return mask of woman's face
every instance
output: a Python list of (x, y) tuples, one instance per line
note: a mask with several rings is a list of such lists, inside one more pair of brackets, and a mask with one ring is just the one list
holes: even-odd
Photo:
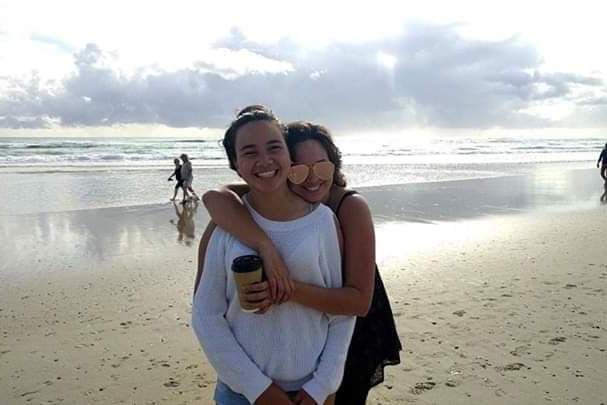
[[(307, 178), (300, 184), (291, 183), (290, 189), (306, 200), (313, 203), (326, 201), (329, 195), (330, 190), (333, 183), (333, 176), (326, 180), (319, 178), (313, 170), (309, 170)], [(320, 142), (313, 140), (307, 140), (296, 145), (295, 150), (295, 156), (293, 156), (294, 164), (304, 164), (311, 168), (314, 163), (321, 162), (330, 162), (327, 152)]]
[(249, 186), (253, 190), (264, 192), (272, 192), (285, 185), (291, 161), (282, 131), (275, 122), (263, 120), (248, 123), (239, 128), (236, 134), (235, 148), (236, 154), (236, 168), (239, 175)]

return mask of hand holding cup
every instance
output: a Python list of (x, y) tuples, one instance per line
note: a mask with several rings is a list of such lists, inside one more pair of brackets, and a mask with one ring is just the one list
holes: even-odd
[(243, 312), (254, 312), (258, 310), (260, 306), (258, 302), (252, 302), (246, 299), (247, 287), (251, 286), (252, 284), (261, 282), (263, 278), (263, 264), (261, 258), (256, 255), (245, 255), (234, 258), (232, 265), (232, 272), (238, 293), (240, 305)]

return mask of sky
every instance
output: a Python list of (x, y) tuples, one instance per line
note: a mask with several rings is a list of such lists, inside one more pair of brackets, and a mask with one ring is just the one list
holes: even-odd
[(568, 134), (600, 134), (607, 128), (607, 52), (603, 51), (607, 30), (600, 2), (581, 0), (574, 2), (534, 1), (436, 1), (410, 2), (377, 0), (364, 2), (346, 1), (136, 1), (0, 0), (0, 136), (114, 135), (140, 135), (193, 132), (225, 128), (239, 108), (256, 102), (268, 105), (284, 121), (303, 119), (321, 123), (336, 131), (346, 132), (477, 133), (528, 134), (542, 132)]

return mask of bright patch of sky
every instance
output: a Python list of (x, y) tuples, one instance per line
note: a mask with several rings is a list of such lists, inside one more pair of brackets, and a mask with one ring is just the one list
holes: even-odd
[[(572, 2), (524, 1), (493, 2), (468, 0), (407, 2), (380, 0), (369, 2), (310, 0), (305, 2), (271, 1), (149, 1), (0, 0), (0, 92), (0, 130), (41, 126), (165, 125), (178, 128), (222, 125), (237, 106), (252, 102), (266, 101), (292, 118), (327, 120), (331, 125), (348, 126), (349, 117), (369, 108), (352, 104), (363, 94), (376, 109), (368, 122), (353, 120), (352, 125), (367, 125), (378, 121), (390, 126), (424, 126), (442, 128), (607, 127), (607, 54), (603, 50), (607, 31), (600, 2), (584, 0)], [(157, 103), (158, 96), (178, 101), (179, 113)], [(210, 95), (219, 93), (222, 104), (212, 111)], [(298, 91), (291, 105), (282, 91)], [(358, 81), (366, 80), (357, 93), (347, 88)], [(203, 111), (209, 116), (199, 122), (194, 118)], [(313, 100), (327, 105), (315, 110)], [(368, 63), (377, 64), (374, 72)]]
[[(57, 54), (74, 52), (89, 42), (130, 54), (129, 58), (145, 62), (156, 60), (169, 64), (183, 63), (236, 27), (253, 41), (271, 42), (287, 37), (308, 47), (326, 46), (333, 42), (361, 42), (390, 37), (402, 32), (406, 21), (418, 20), (441, 24), (453, 24), (463, 36), (474, 39), (497, 40), (518, 35), (536, 44), (545, 56), (547, 64), (558, 68), (600, 70), (606, 68), (607, 56), (593, 45), (601, 46), (607, 33), (599, 2), (583, 0), (574, 2), (522, 1), (494, 2), (472, 1), (429, 1), (408, 3), (399, 1), (350, 2), (340, 1), (332, 2), (312, 0), (297, 5), (283, 1), (233, 1), (229, 2), (165, 1), (154, 2), (113, 0), (92, 2), (69, 0), (42, 2), (36, 0), (0, 1), (0, 32), (9, 36), (9, 41), (21, 46), (29, 41), (35, 49), (54, 48)], [(10, 61), (20, 47), (14, 46), (2, 53), (4, 61)], [(28, 60), (21, 67), (37, 66)]]

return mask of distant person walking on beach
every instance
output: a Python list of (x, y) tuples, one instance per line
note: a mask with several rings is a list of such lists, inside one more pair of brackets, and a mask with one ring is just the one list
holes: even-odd
[(185, 153), (180, 156), (183, 163), (181, 167), (181, 176), (183, 181), (184, 197), (184, 204), (188, 198), (188, 191), (193, 195), (195, 200), (199, 200), (200, 199), (192, 187), (193, 177), (193, 171), (191, 162), (188, 157)]
[(175, 168), (173, 173), (169, 176), (168, 181), (172, 181), (174, 176), (177, 183), (176, 182), (174, 189), (174, 194), (170, 201), (175, 201), (178, 192), (181, 187), (183, 190), (183, 200), (186, 201), (186, 192), (183, 188), (183, 180), (181, 174), (181, 168), (182, 166), (180, 160), (177, 158), (174, 159)]
[(607, 186), (607, 144), (606, 142), (605, 146), (601, 152), (599, 157), (597, 161), (597, 168), (599, 168), (599, 164), (601, 164), (600, 169), (600, 174), (604, 181)]

